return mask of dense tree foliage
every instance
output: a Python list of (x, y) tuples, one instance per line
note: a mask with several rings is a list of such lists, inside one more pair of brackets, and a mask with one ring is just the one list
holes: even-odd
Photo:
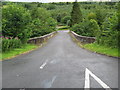
[(71, 13), (71, 25), (77, 24), (82, 21), (82, 15), (79, 4), (78, 2), (74, 2), (73, 5), (73, 9)]
[(55, 31), (57, 22), (52, 18), (50, 13), (46, 10), (46, 8), (37, 7), (36, 3), (11, 3), (13, 4), (8, 3), (8, 4), (3, 6), (2, 11), (3, 11), (2, 16), (3, 14), (2, 22), (3, 26), (2, 24), (3, 29), (2, 32), (4, 37), (10, 37), (14, 38), (18, 37), (22, 42), (22, 43), (26, 43), (28, 38), (33, 37), (41, 36), (49, 33), (53, 31)]
[(105, 18), (106, 14), (106, 12), (105, 11), (100, 9), (96, 9), (96, 13), (95, 11), (96, 15), (96, 18), (99, 25), (103, 25), (102, 24)]
[(96, 21), (97, 17), (96, 14), (92, 12), (88, 14), (88, 19), (90, 20), (91, 19), (95, 19)]
[[(107, 5), (103, 5), (103, 3), (99, 3), (105, 7), (100, 7), (96, 6), (98, 7), (95, 6), (97, 8), (94, 8), (94, 11), (87, 12), (85, 16), (84, 12), (86, 11), (82, 11), (84, 18), (84, 19), (81, 23), (79, 20), (79, 24), (76, 24), (72, 26), (71, 30), (72, 30), (81, 35), (85, 36), (89, 36), (96, 37), (96, 43), (103, 45), (108, 46), (112, 48), (118, 48), (119, 46), (118, 42), (119, 43), (118, 39), (120, 36), (119, 37), (120, 25), (120, 3), (112, 4), (113, 3), (108, 4), (108, 7)], [(95, 5), (90, 4), (92, 5), (91, 6), (88, 6), (90, 5), (84, 7), (85, 10), (90, 9), (91, 11), (93, 7), (90, 7), (93, 6)], [(117, 4), (118, 11), (116, 9), (116, 4)], [(115, 9), (114, 10), (114, 11), (111, 10)], [(109, 11), (110, 10), (112, 11)]]
[(118, 16), (118, 28), (120, 32), (120, 0), (118, 3), (118, 12), (117, 10)]
[(32, 18), (33, 19), (30, 27), (31, 27), (32, 30), (33, 28), (31, 37), (35, 37), (44, 35), (49, 33), (53, 31), (55, 31), (56, 27), (55, 29), (57, 23), (56, 20), (53, 19), (48, 11), (44, 8), (35, 8), (37, 9), (33, 9), (31, 12)]
[(24, 7), (13, 4), (14, 5), (8, 5), (3, 7), (2, 12), (2, 19), (3, 17), (2, 22), (3, 26), (1, 27), (3, 28), (2, 32), (3, 36), (7, 36), (15, 38), (16, 37), (18, 37), (23, 43), (27, 41), (25, 40), (29, 37), (29, 33), (30, 33), (28, 29), (27, 30), (27, 26), (30, 22), (31, 18), (29, 11), (27, 11)]
[(106, 45), (111, 47), (114, 48), (118, 48), (118, 37), (120, 37), (118, 33), (119, 33), (120, 29), (120, 1), (119, 3), (115, 2), (80, 2), (68, 3), (70, 2), (63, 3), (65, 2), (57, 3), (23, 3), (3, 2), (2, 11), (3, 11), (2, 16), (3, 16), (2, 20), (3, 36), (5, 37), (9, 37), (16, 38), (16, 37), (22, 41), (22, 43), (26, 42), (28, 38), (41, 36), (49, 33), (56, 30), (56, 25), (65, 25), (72, 26), (71, 29), (72, 30), (80, 35), (87, 36), (96, 37), (97, 39), (97, 43), (102, 45)]
[(70, 21), (71, 17), (69, 16), (64, 16), (66, 17), (62, 18), (62, 23), (65, 23), (63, 24), (68, 25), (69, 23), (68, 22)]

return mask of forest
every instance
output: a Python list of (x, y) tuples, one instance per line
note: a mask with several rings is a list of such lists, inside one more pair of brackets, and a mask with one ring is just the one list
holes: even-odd
[(2, 30), (1, 34), (2, 42), (2, 48), (3, 52), (10, 50), (14, 48), (19, 48), (24, 44), (26, 44), (28, 39), (30, 38), (37, 37), (44, 35), (57, 30), (56, 26), (67, 26), (67, 29), (69, 29), (75, 32), (80, 35), (92, 37), (96, 37), (96, 43), (100, 45), (107, 46), (111, 48), (115, 48), (119, 49), (120, 44), (119, 43), (118, 38), (120, 37), (119, 33), (120, 29), (120, 2), (73, 2), (69, 2), (49, 3), (41, 3), (35, 2), (31, 3), (15, 2), (2, 2), (2, 7), (1, 5), (2, 11)]

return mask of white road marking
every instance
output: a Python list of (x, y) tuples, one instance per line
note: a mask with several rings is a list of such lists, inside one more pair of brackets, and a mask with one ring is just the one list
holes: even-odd
[(44, 81), (43, 86), (44, 84), (44, 88), (51, 88), (57, 76), (54, 76), (54, 78), (53, 76), (51, 80)]
[(88, 69), (86, 67), (85, 74), (85, 87), (83, 88), (90, 88), (90, 82)]
[(89, 80), (90, 75), (101, 85), (104, 89), (109, 90), (113, 90), (101, 80), (96, 76), (88, 69), (86, 67), (85, 76), (85, 84), (84, 88), (88, 90), (89, 90), (90, 86), (90, 78)]
[(47, 61), (43, 63), (40, 67), (40, 69), (43, 69), (44, 67), (47, 63)]

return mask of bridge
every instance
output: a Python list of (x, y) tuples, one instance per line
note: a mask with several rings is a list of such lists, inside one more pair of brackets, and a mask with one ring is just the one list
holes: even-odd
[(117, 58), (114, 58), (94, 53), (81, 48), (74, 42), (73, 42), (68, 30), (64, 30), (66, 31), (58, 31), (58, 34), (48, 40), (47, 44), (40, 48), (31, 52), (17, 57), (12, 59), (3, 61), (2, 63), (3, 69), (2, 78), (2, 82), (3, 88), (90, 88), (118, 88), (118, 62)]

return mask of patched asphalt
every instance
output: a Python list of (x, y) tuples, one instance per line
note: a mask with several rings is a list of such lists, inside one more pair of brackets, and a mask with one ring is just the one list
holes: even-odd
[[(5, 88), (84, 88), (85, 82), (85, 72), (86, 68), (87, 68), (103, 81), (106, 84), (112, 88), (118, 88), (118, 59), (90, 52), (90, 51), (80, 48), (76, 43), (72, 41), (72, 39), (69, 34), (68, 31), (59, 31), (58, 34), (49, 40), (48, 40), (47, 44), (40, 48), (27, 54), (22, 55), (12, 59), (6, 60), (2, 62), (2, 87)], [(100, 84), (92, 77), (90, 75), (90, 87), (93, 88), (102, 88)]]

